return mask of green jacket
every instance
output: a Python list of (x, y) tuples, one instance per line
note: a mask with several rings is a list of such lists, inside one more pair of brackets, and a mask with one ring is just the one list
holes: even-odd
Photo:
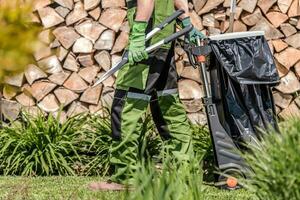
[[(131, 87), (143, 90), (145, 89), (149, 71), (149, 66), (139, 63), (133, 66), (126, 65), (120, 70), (119, 70), (116, 83), (118, 89), (123, 89), (127, 90), (130, 86)], [(174, 0), (155, 0), (154, 12), (149, 22), (148, 30), (152, 30), (157, 24), (159, 24), (173, 13), (175, 9), (174, 6)], [(175, 22), (165, 27), (162, 31), (157, 34), (151, 39), (150, 44), (154, 44), (162, 39), (167, 37), (175, 32)], [(127, 18), (131, 28), (135, 17), (136, 10), (137, 0), (127, 0), (127, 8), (128, 6)], [(168, 49), (171, 47), (171, 44), (168, 44), (161, 47)]]

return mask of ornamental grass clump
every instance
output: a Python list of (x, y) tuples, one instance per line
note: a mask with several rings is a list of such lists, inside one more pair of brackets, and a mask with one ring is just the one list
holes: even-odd
[(142, 162), (138, 165), (138, 169), (134, 177), (134, 182), (132, 186), (134, 189), (134, 191), (129, 191), (126, 199), (139, 200), (177, 200), (188, 199), (186, 200), (195, 199), (200, 200), (204, 199), (204, 188), (202, 184), (202, 171), (200, 165), (201, 160), (195, 159), (188, 163), (186, 162), (179, 163), (170, 158), (166, 158), (163, 165), (161, 170), (155, 169), (154, 165), (151, 161), (146, 162)]
[(45, 116), (41, 114), (37, 118), (23, 113), (18, 121), (8, 125), (4, 125), (0, 131), (0, 171), (5, 175), (17, 175), (32, 176), (37, 175), (41, 176), (52, 175), (76, 175), (72, 167), (73, 163), (80, 160), (80, 159), (77, 153), (77, 144), (80, 143), (80, 139), (81, 131), (87, 119), (85, 115), (78, 116), (68, 119), (65, 123), (61, 124), (58, 119), (51, 115)]
[(88, 120), (84, 123), (86, 124), (82, 130), (82, 133), (80, 137), (80, 141), (77, 145), (77, 152), (81, 159), (76, 168), (77, 174), (87, 176), (97, 176), (101, 175), (102, 176), (106, 175), (109, 171), (110, 167), (110, 149), (112, 140), (111, 137), (110, 119), (107, 115), (103, 116), (95, 115), (89, 115)]
[(293, 119), (282, 123), (281, 126), (280, 134), (275, 132), (268, 134), (263, 140), (259, 146), (251, 147), (251, 153), (245, 155), (247, 161), (253, 170), (251, 175), (251, 179), (245, 181), (245, 186), (255, 193), (260, 200), (300, 200), (300, 119)]

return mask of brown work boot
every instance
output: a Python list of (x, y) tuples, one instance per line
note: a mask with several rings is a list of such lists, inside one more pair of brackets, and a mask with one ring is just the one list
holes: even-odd
[(97, 191), (119, 191), (128, 190), (129, 188), (124, 185), (112, 182), (104, 181), (102, 182), (93, 182), (88, 185), (88, 187), (90, 190)]

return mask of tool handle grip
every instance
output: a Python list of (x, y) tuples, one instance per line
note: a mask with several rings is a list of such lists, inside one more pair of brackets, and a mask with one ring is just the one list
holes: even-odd
[(165, 45), (166, 44), (175, 40), (180, 37), (185, 35), (190, 32), (193, 28), (193, 26), (191, 25), (179, 31), (174, 34), (173, 34), (164, 40), (165, 41)]
[(175, 40), (180, 37), (185, 35), (190, 32), (193, 28), (193, 26), (191, 25), (179, 31), (164, 39), (151, 46), (147, 48), (146, 49), (147, 52), (150, 53), (157, 49), (161, 47), (162, 45), (167, 44)]
[(206, 57), (203, 55), (199, 55), (201, 56), (197, 56), (197, 61), (200, 63), (205, 63), (206, 61)]
[(178, 10), (172, 14), (172, 15), (167, 18), (161, 23), (158, 25), (157, 24), (157, 28), (162, 29), (164, 28), (173, 21), (183, 14), (185, 11), (180, 9), (181, 10)]
[(151, 31), (146, 35), (146, 41), (150, 40), (151, 38), (163, 29), (173, 21), (177, 19), (178, 17), (184, 13), (184, 10), (177, 10), (177, 11), (172, 14), (172, 15), (167, 18), (162, 22), (159, 24)]

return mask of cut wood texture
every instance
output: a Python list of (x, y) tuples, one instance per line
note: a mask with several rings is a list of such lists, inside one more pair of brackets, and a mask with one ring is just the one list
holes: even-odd
[(276, 52), (280, 52), (288, 47), (288, 44), (279, 39), (280, 40), (274, 40), (272, 41), (273, 47), (274, 47)]
[[(36, 114), (42, 110), (43, 114), (51, 114), (57, 116), (59, 107), (61, 107), (63, 115), (60, 120), (63, 121), (69, 117), (82, 112), (90, 112), (104, 116), (106, 108), (111, 106), (115, 89), (117, 72), (95, 88), (91, 88), (93, 83), (113, 66), (121, 61), (124, 50), (128, 44), (130, 29), (129, 23), (126, 17), (126, 0), (39, 0), (33, 2), (33, 12), (29, 20), (42, 26), (38, 39), (40, 43), (35, 46), (35, 51), (32, 57), (36, 61), (27, 67), (24, 73), (9, 76), (5, 78), (2, 91), (4, 100), (8, 106), (5, 115), (9, 118), (16, 119), (20, 108)], [(274, 56), (275, 63), (281, 80), (279, 85), (274, 88), (274, 96), (277, 114), (284, 120), (294, 112), (300, 114), (300, 100), (297, 96), (300, 90), (300, 0), (237, 0), (236, 12), (234, 16), (234, 32), (259, 31), (264, 31), (269, 47)], [(194, 122), (206, 124), (206, 119), (200, 99), (203, 95), (201, 79), (199, 71), (192, 68), (183, 49), (176, 43), (176, 52), (174, 58), (179, 79), (179, 93), (190, 119)], [(195, 28), (208, 35), (215, 35), (227, 32), (229, 27), (230, 7), (231, 0), (189, 0), (189, 9), (191, 20)]]
[(45, 96), (49, 94), (56, 86), (56, 84), (46, 81), (40, 81), (36, 82), (31, 86), (30, 91), (31, 95), (38, 101), (42, 100)]
[(25, 76), (27, 81), (30, 85), (35, 81), (40, 79), (48, 77), (47, 76), (47, 74), (38, 67), (32, 64), (28, 66), (25, 72)]
[(62, 71), (62, 67), (60, 62), (57, 57), (58, 56), (52, 55), (54, 56), (51, 56), (47, 58), (43, 59), (38, 62), (38, 66), (44, 71), (50, 74), (58, 73)]
[(80, 93), (87, 89), (88, 87), (88, 86), (84, 80), (76, 73), (72, 73), (70, 77), (67, 79), (63, 85), (66, 88), (78, 93)]
[(100, 52), (95, 55), (95, 59), (101, 68), (102, 68), (106, 71), (110, 69), (111, 65), (111, 58), (109, 52), (105, 51), (102, 51)]
[(80, 38), (76, 40), (73, 46), (73, 52), (76, 53), (91, 53), (93, 50), (93, 46), (92, 42), (88, 39), (84, 38)]
[(285, 109), (281, 112), (279, 113), (279, 117), (282, 119), (287, 120), (291, 118), (295, 118), (296, 116), (296, 118), (300, 117), (300, 110), (298, 106), (297, 106), (295, 102), (292, 103)]
[(76, 40), (80, 38), (80, 36), (79, 34), (75, 32), (74, 28), (67, 27), (65, 26), (61, 26), (63, 27), (59, 27), (53, 31), (53, 33), (59, 42), (67, 49), (68, 49), (73, 45)]
[(2, 94), (4, 98), (10, 100), (14, 98), (18, 93), (20, 90), (20, 88), (18, 87), (13, 86), (5, 84), (3, 88), (3, 90)]
[(35, 102), (33, 98), (29, 95), (25, 93), (21, 93), (20, 95), (16, 96), (16, 98), (17, 102), (18, 102), (23, 106), (35, 106)]
[(99, 101), (99, 100), (103, 87), (102, 85), (99, 85), (95, 87), (91, 87), (86, 90), (82, 95), (80, 99), (80, 101), (85, 103), (97, 105)]
[(38, 12), (44, 27), (47, 28), (49, 28), (59, 24), (63, 22), (64, 20), (64, 18), (59, 15), (55, 10), (49, 7), (45, 7), (47, 8), (42, 8), (38, 10)]
[(70, 9), (68, 10), (72, 10), (74, 6), (73, 0), (54, 0), (55, 2), (64, 7)]
[(241, 18), (244, 23), (249, 26), (253, 26), (256, 25), (257, 22), (260, 21), (263, 16), (260, 9), (258, 8), (253, 12), (255, 13), (245, 15), (245, 16)]
[(94, 43), (97, 41), (101, 34), (106, 28), (100, 24), (96, 22), (91, 20), (88, 20), (81, 23), (79, 25), (75, 26), (76, 31), (84, 37), (88, 39)]
[(244, 10), (250, 13), (253, 13), (254, 9), (255, 9), (257, 4), (257, 0), (241, 0), (239, 4), (238, 5)]
[(10, 76), (6, 76), (4, 80), (5, 83), (10, 85), (13, 86), (21, 87), (23, 85), (24, 79), (24, 73), (20, 73), (18, 74), (14, 74)]
[(128, 43), (129, 38), (129, 34), (126, 32), (122, 31), (116, 40), (111, 52), (111, 54), (113, 54), (121, 52), (124, 50)]
[(295, 27), (288, 23), (283, 23), (285, 24), (281, 24), (280, 27), (282, 31), (286, 37), (290, 36), (296, 33), (297, 31)]
[(37, 104), (40, 109), (46, 112), (53, 112), (58, 111), (60, 107), (58, 102), (54, 94), (50, 94), (46, 96), (42, 101)]
[(123, 0), (112, 0), (114, 1), (110, 0), (102, 0), (101, 2), (102, 8), (106, 9), (107, 8), (121, 7), (125, 7), (125, 1)]
[(292, 101), (293, 100), (293, 96), (291, 95), (285, 94), (279, 93), (281, 92), (277, 92), (273, 94), (275, 104), (283, 109), (287, 108)]
[(89, 67), (83, 68), (79, 71), (78, 75), (82, 78), (87, 82), (91, 84), (97, 75), (98, 71), (99, 73), (100, 68), (96, 66), (93, 66)]
[(115, 39), (116, 35), (114, 31), (112, 30), (107, 30), (103, 32), (100, 37), (97, 41), (94, 46), (95, 49), (102, 50), (111, 50), (114, 44)]
[(62, 71), (64, 72), (56, 73), (58, 74), (53, 74), (47, 78), (50, 80), (50, 81), (58, 85), (63, 85), (64, 83), (70, 75), (72, 73), (68, 72)]
[(197, 82), (190, 80), (186, 79), (188, 80), (185, 80), (179, 81), (178, 85), (179, 89), (179, 94), (181, 99), (190, 100), (197, 99), (201, 99), (203, 96), (202, 88), (201, 87)]
[(54, 91), (54, 93), (60, 104), (61, 104), (65, 106), (69, 105), (71, 103), (80, 97), (79, 96), (79, 95), (72, 91), (62, 87), (58, 88)]
[(80, 0), (79, 2), (76, 3), (74, 7), (74, 10), (70, 12), (70, 13), (66, 18), (66, 23), (68, 26), (71, 25), (84, 18), (87, 17), (88, 13), (84, 10), (84, 7)]
[(4, 99), (4, 100), (1, 101), (1, 110), (3, 115), (5, 119), (12, 121), (14, 121), (18, 117), (21, 110), (21, 106), (18, 102), (14, 101), (12, 101)]
[(290, 47), (278, 54), (275, 54), (275, 58), (284, 66), (289, 69), (290, 68), (300, 60), (300, 50), (296, 49), (292, 47)]
[(293, 72), (291, 70), (286, 76), (282, 78), (280, 84), (275, 88), (284, 94), (292, 94), (300, 90), (300, 84), (297, 78)]
[(300, 31), (299, 33), (292, 35), (285, 39), (285, 42), (291, 46), (295, 48), (298, 48), (299, 50), (300, 46)]
[(268, 12), (270, 13), (266, 13), (268, 14), (266, 15), (269, 21), (277, 28), (283, 23), (289, 19), (289, 17), (285, 14), (278, 12)]
[(116, 8), (110, 8), (112, 9), (108, 9), (103, 12), (100, 17), (99, 22), (105, 26), (115, 31), (116, 32), (118, 32), (126, 16), (126, 11), (122, 9)]
[(287, 12), (289, 9), (293, 0), (278, 0), (278, 1), (277, 3), (279, 8), (282, 13), (287, 13)]
[(258, 0), (258, 5), (261, 9), (263, 12), (263, 13), (267, 13), (271, 7), (275, 4), (277, 0)]
[(99, 6), (100, 2), (100, 0), (84, 0), (84, 9), (87, 10), (91, 10)]
[(74, 54), (71, 51), (71, 54), (70, 52), (65, 60), (63, 67), (65, 69), (76, 72), (79, 70), (79, 64), (76, 59)]
[(262, 18), (258, 23), (249, 30), (252, 31), (264, 31), (266, 39), (270, 40), (273, 39), (277, 39), (282, 38), (285, 36), (277, 29), (264, 18)]
[(88, 67), (93, 66), (94, 62), (93, 54), (92, 53), (88, 53), (86, 54), (79, 54), (79, 56), (77, 58), (80, 64), (84, 67)]
[(60, 6), (58, 7), (56, 7), (55, 10), (60, 16), (64, 18), (65, 17), (70, 13), (70, 10), (64, 7)]
[(211, 1), (213, 0), (208, 0), (204, 7), (198, 12), (198, 15), (200, 15), (210, 12), (211, 10), (216, 8), (216, 7), (224, 2), (224, 0), (215, 0)]

